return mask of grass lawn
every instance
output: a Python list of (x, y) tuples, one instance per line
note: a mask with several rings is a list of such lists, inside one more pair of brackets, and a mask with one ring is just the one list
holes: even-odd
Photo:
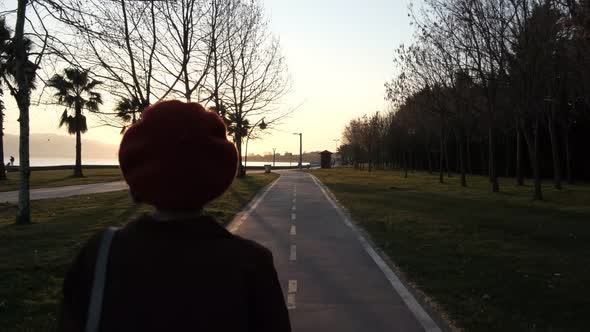
[[(32, 205), (34, 225), (19, 226), (13, 225), (16, 208), (12, 205), (0, 204), (0, 331), (51, 331), (55, 328), (56, 317), (64, 273), (80, 248), (93, 233), (112, 225), (119, 226), (140, 214), (150, 211), (150, 207), (133, 204), (126, 191), (41, 201), (34, 201)], [(230, 189), (221, 197), (207, 206), (206, 212), (216, 217), (219, 222), (225, 224), (250, 201), (259, 190), (276, 178), (277, 174), (256, 174), (241, 180), (236, 180)]]
[[(113, 169), (84, 169), (84, 178), (77, 178), (73, 177), (73, 170), (52, 170), (32, 171), (30, 180), (31, 182), (31, 188), (38, 188), (55, 187), (73, 185), (108, 182), (122, 180), (122, 175), (120, 169), (117, 168)], [(7, 172), (8, 181), (0, 181), (0, 192), (18, 190), (19, 188), (19, 172)]]
[(409, 179), (404, 179), (401, 172), (393, 171), (366, 172), (344, 168), (311, 172), (326, 184), (372, 238), (376, 244), (388, 254), (407, 278), (438, 303), (456, 325), (468, 331), (587, 331), (590, 320), (590, 185), (567, 186), (563, 191), (554, 190), (549, 183), (544, 187), (545, 202), (531, 201), (531, 186), (516, 188), (514, 179), (501, 179), (501, 194), (490, 194), (487, 180), (482, 177), (468, 177), (469, 188), (460, 188), (458, 177), (448, 179), (446, 184), (438, 184), (438, 177), (422, 173), (409, 174)]

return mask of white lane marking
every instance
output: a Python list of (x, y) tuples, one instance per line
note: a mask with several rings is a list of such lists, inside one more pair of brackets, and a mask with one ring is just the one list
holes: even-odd
[(296, 204), (296, 198), (293, 198), (293, 204)]
[(296, 213), (292, 213), (291, 216), (291, 220), (294, 221), (296, 220)]
[(297, 291), (297, 280), (289, 280), (288, 285), (288, 292), (289, 294), (296, 293)]
[(427, 332), (442, 332), (441, 330), (428, 314), (417, 301), (397, 276), (373, 248), (356, 227), (348, 218), (343, 211), (327, 192), (328, 189), (314, 176), (310, 175), (315, 183), (333, 207), (341, 217), (344, 222), (355, 234), (365, 250), (384, 274), (394, 289), (402, 299), (408, 308), (425, 330)]
[(287, 308), (288, 310), (292, 310), (296, 309), (296, 305), (295, 294), (288, 294), (287, 299)]
[(263, 200), (267, 193), (277, 184), (280, 179), (280, 177), (267, 187), (256, 199), (256, 196), (245, 209), (241, 215), (236, 216), (232, 222), (228, 226), (229, 231), (233, 233), (237, 231), (243, 223), (248, 218), (252, 211), (254, 211), (262, 200)]
[(290, 250), (290, 261), (296, 261), (297, 256), (296, 251), (296, 245), (291, 245)]
[(291, 225), (290, 231), (290, 235), (295, 236), (296, 234), (296, 227), (295, 225)]
[(296, 211), (296, 206), (294, 205), (293, 204), (292, 211)]

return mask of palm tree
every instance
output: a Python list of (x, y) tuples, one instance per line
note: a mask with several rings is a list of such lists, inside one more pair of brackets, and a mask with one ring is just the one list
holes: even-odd
[(118, 101), (115, 108), (116, 116), (122, 120), (125, 125), (124, 125), (120, 133), (124, 133), (127, 127), (127, 123), (135, 124), (138, 119), (138, 115), (141, 115), (142, 111), (146, 108), (146, 105), (140, 101), (137, 97), (133, 96), (129, 98), (125, 97)]
[[(87, 123), (83, 110), (94, 112), (98, 111), (100, 103), (102, 105), (102, 98), (100, 93), (94, 91), (102, 82), (90, 78), (88, 71), (81, 70), (74, 68), (69, 68), (64, 70), (64, 75), (56, 74), (48, 81), (48, 86), (58, 90), (54, 95), (57, 99), (58, 103), (66, 107), (61, 117), (59, 127), (65, 125), (70, 135), (76, 134), (76, 162), (74, 170), (74, 177), (82, 177), (81, 152), (81, 134), (88, 130)], [(71, 109), (75, 110), (72, 116), (68, 111)]]

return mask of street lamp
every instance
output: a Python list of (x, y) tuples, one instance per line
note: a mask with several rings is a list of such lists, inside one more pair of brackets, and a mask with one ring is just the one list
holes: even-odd
[(276, 157), (275, 159), (276, 155), (276, 148), (272, 148), (273, 152), (273, 167), (275, 167), (275, 163)]
[(299, 165), (300, 171), (303, 167), (302, 162), (302, 133), (293, 133), (293, 135), (299, 135), (300, 139), (300, 156)]
[(335, 153), (339, 152), (337, 151), (338, 149), (338, 144), (340, 140), (341, 139), (336, 139), (332, 140), (334, 141), (336, 145), (335, 148)]

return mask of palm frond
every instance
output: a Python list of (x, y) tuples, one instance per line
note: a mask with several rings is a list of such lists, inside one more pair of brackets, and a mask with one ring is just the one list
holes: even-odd
[(92, 79), (91, 81), (86, 84), (82, 87), (82, 90), (91, 94), (92, 94), (94, 89), (99, 86), (103, 84), (103, 82), (101, 81), (96, 80)]
[(92, 99), (85, 102), (84, 108), (90, 111), (91, 112), (97, 112), (99, 109), (99, 104), (96, 100), (92, 100)]
[(60, 128), (65, 124), (68, 122), (68, 113), (66, 108), (60, 118), (59, 126)]
[(83, 114), (79, 115), (78, 123), (79, 127), (77, 128), (81, 133), (85, 133), (88, 131), (87, 120), (87, 119)]
[(77, 125), (76, 118), (72, 116), (68, 116), (67, 121), (67, 129), (69, 134), (72, 135), (76, 134), (77, 131), (76, 130)]

